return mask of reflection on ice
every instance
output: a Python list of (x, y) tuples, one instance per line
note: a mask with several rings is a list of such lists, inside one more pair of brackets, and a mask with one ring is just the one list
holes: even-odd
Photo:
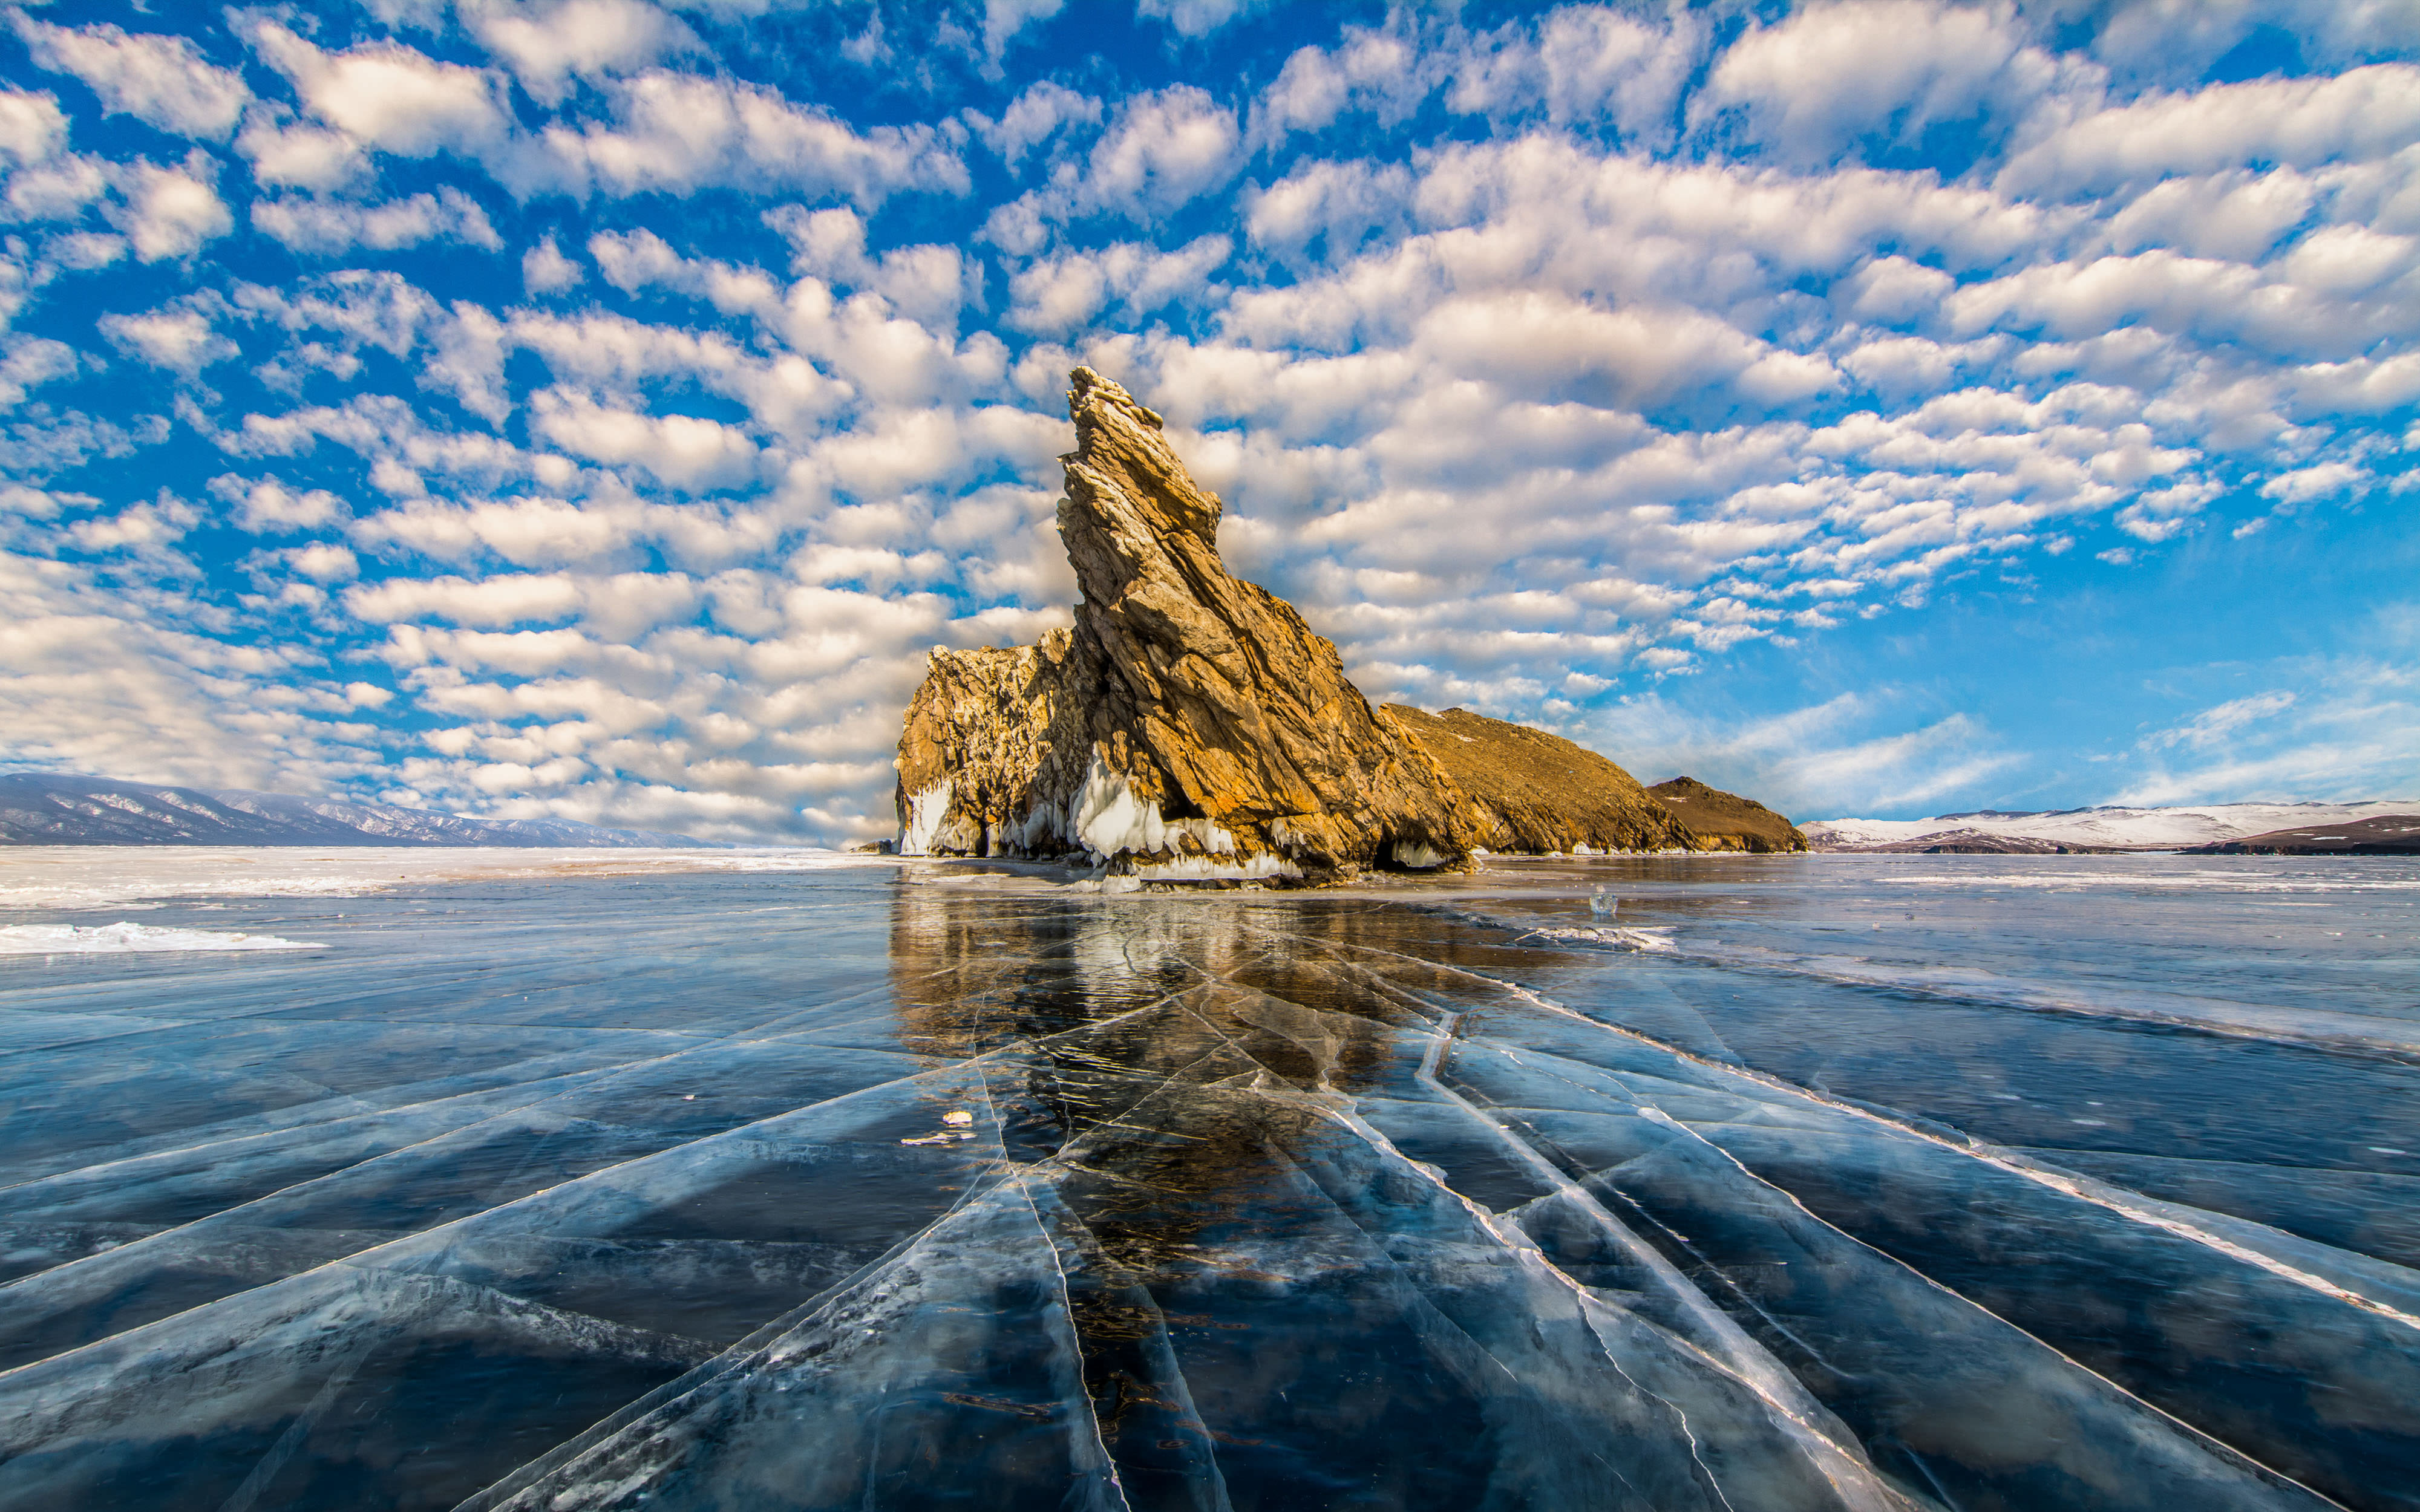
[(2420, 1148), (2409, 1064), (2391, 1054), (2252, 1040), (1714, 964), (1666, 945), (1697, 926), (1626, 882), (1619, 929), (1590, 920), (1588, 891), (1435, 911), (1380, 898), (1041, 896), (903, 885), (865, 872), (398, 894), (306, 925), (332, 952), (283, 977), (240, 960), (23, 984), (0, 1053), (0, 1501), (11, 1507), (588, 1508), (893, 1506), (2156, 1509), (2420, 1506), (2420, 1317), (2414, 1183), (2388, 1150)]

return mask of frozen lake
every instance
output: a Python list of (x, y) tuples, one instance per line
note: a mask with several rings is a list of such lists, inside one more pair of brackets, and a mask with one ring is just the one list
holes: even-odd
[(2385, 859), (1908, 856), (1621, 858), (1498, 863), (1481, 876), (1345, 892), (1104, 895), (947, 869), (806, 856), (569, 861), (339, 856), (201, 858), (13, 852), (0, 880), (0, 1506), (33, 1509), (1138, 1508), (2042, 1509), (2420, 1508), (2420, 863)]

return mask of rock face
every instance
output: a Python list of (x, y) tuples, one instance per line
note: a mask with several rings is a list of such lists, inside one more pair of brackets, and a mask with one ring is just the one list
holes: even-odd
[(1757, 853), (1806, 852), (1809, 847), (1807, 838), (1784, 816), (1752, 800), (1716, 789), (1683, 775), (1644, 790), (1699, 838), (1701, 849)]
[(1027, 647), (935, 651), (905, 720), (896, 797), (902, 854), (1078, 859), (1138, 878), (1338, 880), (1373, 868), (1423, 870), (1465, 864), (1476, 851), (1806, 850), (1807, 839), (1771, 810), (1682, 778), (1650, 792), (1614, 763), (1558, 736), (1456, 709), (1374, 708), (1344, 675), (1340, 656), (1289, 604), (1225, 571), (1216, 543), (1222, 503), (1193, 482), (1164, 439), (1160, 418), (1115, 383), (1078, 367), (1068, 395), (1078, 448), (1063, 458), (1067, 490), (1057, 519), (1081, 590), (1073, 625)]
[(1076, 852), (1143, 878), (1279, 877), (1323, 881), (1373, 867), (1430, 868), (1462, 863), (1487, 834), (1486, 822), (1434, 758), (1346, 679), (1335, 645), (1311, 632), (1291, 605), (1225, 571), (1215, 542), (1221, 502), (1192, 481), (1163, 438), (1160, 418), (1114, 383), (1078, 367), (1068, 394), (1078, 449), (1063, 458), (1067, 492), (1058, 520), (1082, 591), (1073, 627), (1030, 648), (935, 652), (902, 735), (898, 797), (902, 853), (1058, 856)]
[(1550, 733), (1455, 709), (1434, 715), (1405, 705), (1387, 705), (1389, 713), (1431, 752), (1480, 811), (1483, 847), (1499, 853), (1709, 848), (1624, 769), (1605, 757)]

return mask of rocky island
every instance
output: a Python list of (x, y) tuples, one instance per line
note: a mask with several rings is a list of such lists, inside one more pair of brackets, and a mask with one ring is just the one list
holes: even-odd
[(898, 850), (908, 855), (1085, 859), (1114, 873), (1150, 880), (1338, 881), (1373, 869), (1420, 871), (1466, 865), (1483, 853), (1745, 849), (1737, 838), (1705, 839), (1616, 764), (1558, 736), (1456, 709), (1436, 716), (1401, 705), (1375, 708), (1345, 675), (1338, 651), (1282, 599), (1227, 572), (1216, 545), (1222, 502), (1193, 481), (1164, 438), (1161, 418), (1111, 380), (1078, 367), (1068, 395), (1078, 445), (1063, 459), (1067, 488), (1057, 519), (1080, 587), (1072, 629), (1051, 631), (1035, 646), (935, 651), (907, 714), (898, 757)]

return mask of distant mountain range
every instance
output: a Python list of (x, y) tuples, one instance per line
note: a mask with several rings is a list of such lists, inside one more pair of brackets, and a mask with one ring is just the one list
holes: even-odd
[[(1909, 821), (1846, 819), (1809, 822), (1800, 826), (1816, 851), (2029, 854), (2193, 850), (2224, 846), (2232, 851), (2348, 853), (2350, 845), (2305, 844), (2322, 833), (2381, 819), (2410, 819), (2420, 814), (2420, 799), (2345, 803), (2256, 803), (2154, 808), (2104, 807), (2030, 812), (1979, 810)], [(2391, 845), (2408, 832), (2397, 827), (2392, 834), (2367, 838)]]
[(203, 790), (61, 774), (0, 774), (0, 845), (469, 846), (596, 848), (724, 848), (720, 843), (672, 833), (608, 828), (564, 820), (481, 820), (406, 808), (236, 790)]

